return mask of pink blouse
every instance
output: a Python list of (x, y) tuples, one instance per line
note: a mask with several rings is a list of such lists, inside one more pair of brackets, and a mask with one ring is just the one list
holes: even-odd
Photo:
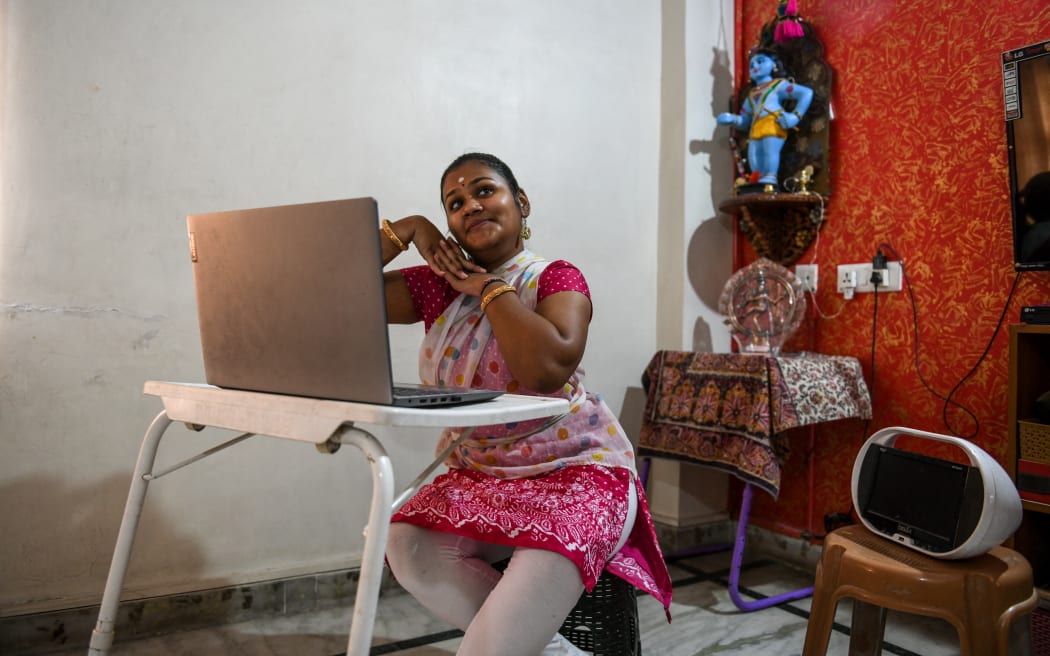
[[(460, 294), (445, 280), (436, 274), (425, 264), (400, 270), (408, 286), (416, 315), (424, 321), (425, 330), (429, 330), (436, 319)], [(565, 291), (577, 291), (590, 298), (589, 288), (581, 271), (566, 260), (558, 260), (550, 263), (539, 277), (537, 292), (537, 303), (554, 293)]]

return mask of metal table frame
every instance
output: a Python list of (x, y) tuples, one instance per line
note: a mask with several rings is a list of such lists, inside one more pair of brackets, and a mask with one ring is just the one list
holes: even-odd
[[(719, 543), (664, 553), (665, 558), (678, 558), (724, 551), (732, 549), (732, 555), (727, 587), (731, 601), (741, 610), (749, 612), (812, 596), (815, 587), (809, 586), (753, 601), (745, 599), (740, 593), (739, 581), (746, 547), (747, 529), (754, 490), (752, 483), (744, 483), (734, 543)], [(640, 478), (644, 488), (648, 479), (652, 456), (642, 456)]]
[[(814, 588), (810, 586), (756, 600), (748, 600), (741, 596), (739, 587), (752, 501), (756, 485), (737, 473), (744, 483), (734, 543), (730, 544), (716, 544), (664, 554), (669, 558), (694, 555), (732, 549), (732, 555), (728, 587), (730, 598), (739, 609), (748, 612), (762, 609), (811, 596)], [(836, 407), (827, 395), (808, 399), (811, 409), (805, 416), (799, 415), (793, 424), (782, 426), (771, 426), (771, 431), (778, 431), (805, 426), (809, 427), (809, 449), (812, 454), (816, 444), (816, 425), (823, 422), (854, 417), (870, 419), (870, 397), (858, 372), (857, 379), (862, 389), (857, 391), (858, 396), (863, 396), (855, 405)], [(731, 362), (736, 359), (763, 358), (768, 361), (785, 362), (805, 362), (804, 358), (834, 359), (843, 362), (855, 363), (856, 371), (860, 371), (858, 361), (854, 358), (803, 353), (787, 356), (729, 354), (699, 354), (707, 358), (722, 359)], [(814, 531), (814, 464), (811, 456), (808, 463), (809, 503), (807, 514), (806, 532)], [(661, 457), (660, 451), (648, 449), (643, 434), (639, 449), (641, 460), (641, 479), (646, 482), (652, 457)], [(688, 453), (677, 453), (675, 457), (704, 466), (709, 463)], [(789, 381), (789, 372), (783, 372), (785, 382)], [(769, 392), (772, 397), (776, 388), (771, 387)], [(837, 375), (842, 376), (841, 370), (836, 369)]]
[[(469, 427), (558, 416), (569, 412), (569, 402), (563, 399), (506, 394), (488, 402), (441, 408), (404, 408), (221, 389), (206, 385), (150, 381), (145, 384), (144, 394), (161, 397), (164, 407), (148, 427), (139, 452), (102, 600), (98, 620), (90, 641), (89, 655), (105, 655), (112, 646), (118, 606), (134, 539), (149, 483), (159, 478), (234, 445), (256, 434), (311, 443), (322, 453), (333, 453), (343, 444), (352, 444), (362, 451), (370, 464), (373, 487), (359, 578), (347, 647), (347, 656), (365, 656), (370, 650), (390, 518), (415, 492), (431, 474), (473, 429), (467, 430), (416, 477), (395, 499), (392, 464), (380, 441), (356, 423), (397, 427)], [(168, 427), (177, 420), (198, 431), (208, 426), (238, 431), (242, 434), (204, 452), (163, 469), (153, 468), (159, 444)]]

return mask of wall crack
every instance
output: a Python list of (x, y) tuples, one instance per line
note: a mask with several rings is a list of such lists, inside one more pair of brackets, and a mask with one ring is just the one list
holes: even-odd
[(149, 315), (132, 312), (113, 307), (50, 306), (26, 303), (1, 303), (0, 311), (12, 317), (24, 314), (52, 314), (73, 316), (88, 318), (110, 315), (133, 318), (145, 321), (157, 321), (167, 319), (166, 315)]

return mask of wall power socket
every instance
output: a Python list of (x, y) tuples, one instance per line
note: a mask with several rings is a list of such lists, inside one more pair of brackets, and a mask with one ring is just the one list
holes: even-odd
[[(838, 265), (837, 290), (847, 298), (851, 298), (854, 292), (861, 293), (870, 293), (875, 291), (875, 287), (871, 282), (872, 264), (868, 263)], [(902, 270), (900, 262), (890, 260), (887, 264), (887, 269), (883, 270), (883, 280), (877, 289), (880, 293), (902, 291)]]
[(795, 274), (802, 286), (803, 291), (814, 293), (817, 291), (818, 281), (818, 264), (797, 264), (795, 267)]

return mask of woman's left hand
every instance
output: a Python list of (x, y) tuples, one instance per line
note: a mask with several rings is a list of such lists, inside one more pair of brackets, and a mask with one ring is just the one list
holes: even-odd
[(481, 297), (487, 288), (489, 291), (499, 285), (487, 283), (498, 276), (484, 272), (474, 272), (472, 273), (464, 273), (465, 277), (444, 276), (446, 279), (455, 290), (468, 295)]
[(456, 285), (467, 280), (471, 273), (482, 274), (486, 272), (484, 268), (470, 261), (451, 236), (443, 239), (437, 245), (428, 261), (433, 271), (447, 279), (458, 291), (470, 293)]

